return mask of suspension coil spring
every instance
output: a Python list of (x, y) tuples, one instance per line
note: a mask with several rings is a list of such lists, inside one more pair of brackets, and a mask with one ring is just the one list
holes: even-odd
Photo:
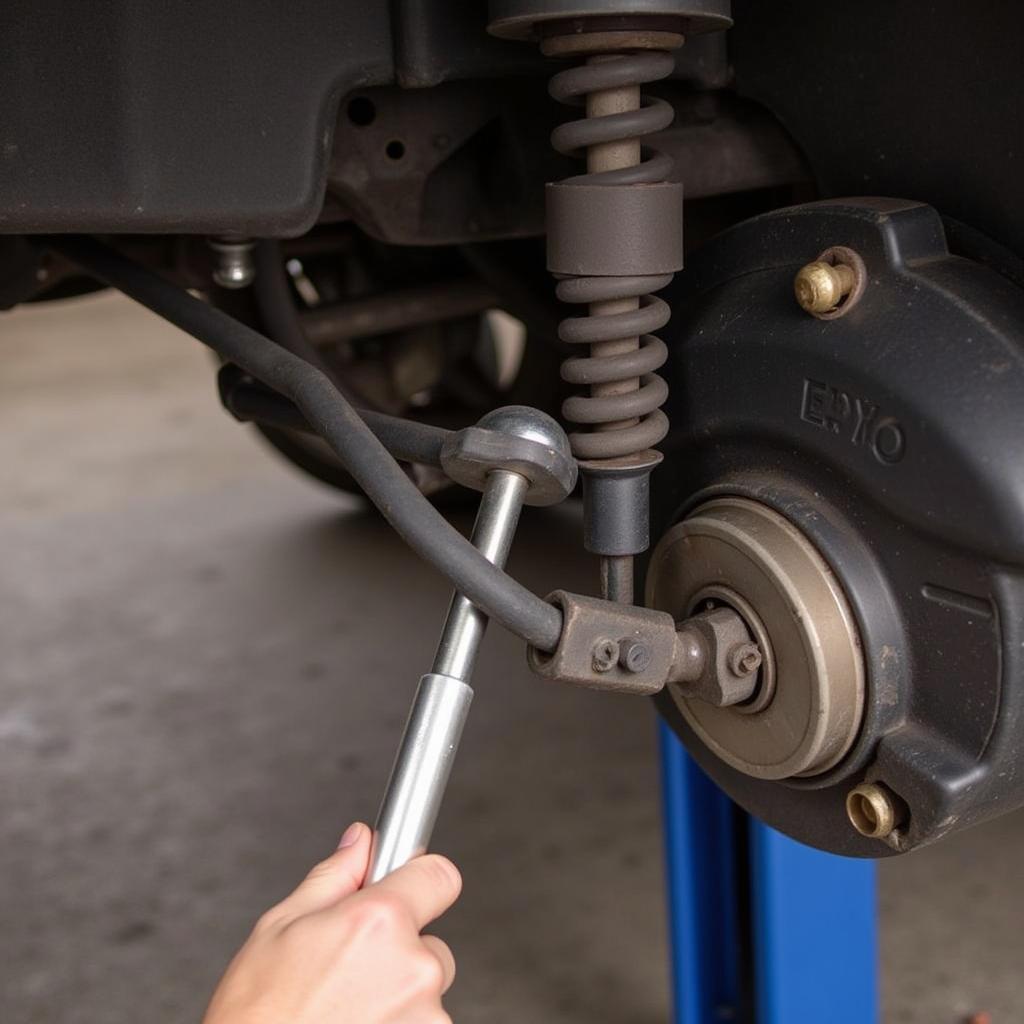
[[(669, 394), (665, 382), (656, 372), (668, 358), (665, 344), (653, 333), (669, 322), (669, 306), (651, 293), (668, 285), (674, 273), (622, 273), (637, 266), (630, 252), (604, 267), (590, 265), (587, 272), (562, 276), (555, 293), (562, 302), (588, 305), (588, 315), (568, 317), (559, 325), (559, 338), (570, 345), (590, 345), (589, 355), (574, 355), (563, 361), (562, 376), (566, 382), (588, 388), (590, 392), (568, 398), (562, 408), (565, 419), (589, 429), (570, 434), (574, 454), (581, 460), (604, 462), (638, 457), (665, 438), (669, 423), (660, 408)], [(552, 56), (586, 56), (586, 64), (557, 72), (550, 81), (549, 92), (557, 101), (585, 107), (587, 115), (557, 127), (551, 137), (552, 146), (563, 155), (587, 157), (587, 172), (561, 181), (559, 186), (590, 187), (589, 196), (607, 196), (604, 190), (628, 190), (635, 199), (624, 204), (636, 208), (653, 197), (642, 186), (667, 184), (673, 166), (670, 157), (643, 146), (642, 139), (671, 125), (674, 113), (671, 105), (659, 98), (641, 96), (639, 86), (669, 77), (675, 66), (670, 50), (683, 43), (682, 36), (673, 32), (593, 32), (547, 38), (541, 48)], [(604, 246), (628, 245), (628, 239), (605, 237)], [(572, 227), (575, 242), (579, 243), (583, 214)], [(599, 219), (603, 212), (599, 207), (591, 211), (591, 219)], [(611, 217), (611, 226), (623, 219)]]

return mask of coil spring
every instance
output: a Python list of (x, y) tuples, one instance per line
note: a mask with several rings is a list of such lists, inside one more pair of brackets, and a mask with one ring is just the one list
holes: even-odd
[[(559, 337), (567, 344), (592, 346), (589, 356), (573, 356), (563, 361), (561, 373), (565, 382), (589, 387), (591, 393), (568, 398), (561, 409), (566, 420), (592, 428), (569, 435), (575, 456), (585, 460), (611, 460), (637, 455), (661, 441), (668, 431), (668, 420), (660, 408), (668, 395), (667, 385), (655, 372), (667, 359), (667, 348), (653, 333), (668, 323), (669, 306), (651, 293), (669, 284), (673, 274), (623, 277), (571, 277), (560, 281), (555, 292), (563, 303), (590, 305), (589, 315), (564, 319), (559, 326)], [(587, 64), (558, 72), (551, 80), (548, 91), (557, 101), (582, 106), (589, 94), (632, 88), (668, 77), (675, 67), (672, 55), (661, 50), (593, 55)], [(610, 143), (634, 143), (671, 125), (675, 112), (665, 100), (644, 96), (636, 109), (581, 118), (561, 125), (551, 135), (552, 146), (563, 155), (577, 156)], [(567, 183), (612, 186), (666, 182), (673, 166), (669, 156), (642, 148), (639, 163), (596, 170), (566, 179)]]

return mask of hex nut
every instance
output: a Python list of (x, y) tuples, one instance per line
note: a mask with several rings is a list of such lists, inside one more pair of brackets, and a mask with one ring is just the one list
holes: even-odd
[(731, 648), (728, 654), (728, 665), (733, 674), (740, 677), (749, 675), (757, 671), (762, 663), (762, 655), (756, 643), (740, 643)]
[(707, 601), (736, 610), (758, 643), (764, 659), (752, 698), (728, 707), (717, 707), (703, 700), (691, 699), (685, 686), (669, 685), (669, 696), (697, 737), (718, 759), (754, 778), (776, 780), (820, 774), (837, 765), (856, 740), (866, 705), (863, 654), (855, 618), (836, 575), (807, 537), (790, 521), (764, 504), (749, 499), (722, 496), (699, 507), (665, 534), (652, 554), (647, 575), (646, 603), (670, 613), (677, 624), (694, 622)]
[[(634, 605), (628, 605), (556, 590), (546, 598), (561, 611), (563, 624), (558, 644), (554, 651), (546, 652), (531, 646), (527, 648), (527, 659), (532, 671), (544, 679), (586, 688), (639, 695), (652, 695), (665, 687), (671, 672), (676, 641), (676, 621), (671, 614)], [(652, 654), (648, 664), (642, 671), (631, 671), (621, 665), (619, 649), (611, 656), (599, 650), (601, 671), (595, 670), (595, 649), (610, 644), (621, 649), (621, 643), (613, 638), (640, 639)]]
[(757, 646), (751, 642), (751, 638), (743, 619), (732, 608), (720, 607), (696, 615), (685, 621), (687, 626), (700, 634), (707, 652), (703, 671), (695, 681), (676, 684), (687, 697), (695, 697), (720, 708), (742, 703), (754, 695), (757, 687), (757, 671), (743, 671), (742, 675), (734, 671), (732, 654), (741, 647), (741, 655), (749, 655), (752, 649), (757, 655), (758, 666), (761, 656)]

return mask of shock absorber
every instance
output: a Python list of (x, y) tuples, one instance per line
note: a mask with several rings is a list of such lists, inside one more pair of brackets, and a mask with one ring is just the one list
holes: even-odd
[(564, 303), (586, 307), (585, 315), (568, 316), (559, 326), (560, 340), (586, 351), (564, 360), (562, 379), (586, 390), (563, 403), (563, 417), (581, 428), (569, 435), (583, 478), (585, 548), (601, 557), (602, 596), (631, 604), (633, 597), (633, 559), (649, 546), (649, 478), (662, 456), (654, 448), (668, 432), (668, 421), (661, 409), (669, 391), (657, 372), (667, 357), (666, 345), (654, 334), (669, 321), (670, 307), (653, 293), (665, 287), (682, 265), (682, 185), (671, 181), (672, 159), (647, 147), (645, 138), (670, 126), (674, 112), (669, 102), (641, 95), (641, 86), (669, 77), (676, 67), (673, 53), (690, 33), (729, 25), (728, 0), (578, 0), (492, 0), (490, 32), (503, 37), (539, 39), (543, 54), (579, 63), (552, 76), (549, 92), (557, 101), (582, 107), (583, 116), (555, 128), (550, 142), (560, 154), (586, 159), (586, 172), (547, 186), (547, 268), (560, 279), (555, 292)]
[[(650, 472), (662, 457), (654, 448), (667, 434), (668, 422), (660, 407), (667, 397), (667, 385), (656, 373), (667, 357), (666, 345), (652, 333), (669, 322), (669, 306), (651, 293), (666, 286), (681, 263), (681, 186), (667, 184), (672, 162), (663, 155), (643, 151), (641, 139), (670, 125), (674, 112), (666, 101), (641, 97), (640, 85), (668, 77), (675, 67), (670, 51), (683, 43), (683, 35), (674, 32), (592, 31), (546, 37), (540, 44), (545, 55), (584, 57), (586, 64), (558, 72), (551, 80), (549, 93), (560, 102), (584, 104), (586, 116), (563, 124), (552, 133), (552, 146), (565, 155), (586, 157), (587, 173), (568, 178), (549, 191), (550, 228), (549, 269), (563, 276), (578, 268), (584, 272), (563, 277), (555, 290), (560, 301), (587, 305), (587, 315), (567, 317), (559, 326), (559, 338), (572, 346), (589, 346), (589, 354), (570, 356), (562, 365), (563, 380), (589, 389), (589, 393), (568, 398), (561, 409), (565, 419), (586, 428), (569, 434), (583, 473), (586, 549), (601, 556), (602, 596), (631, 604), (633, 599), (633, 556), (648, 547), (647, 510)], [(615, 244), (622, 200), (628, 197), (658, 211), (658, 224), (638, 252), (623, 251)], [(610, 200), (616, 214), (593, 226), (604, 233), (598, 244), (612, 260), (576, 262), (581, 216), (601, 217)], [(579, 209), (578, 198), (593, 207), (588, 215)], [(601, 191), (577, 194), (576, 187)]]

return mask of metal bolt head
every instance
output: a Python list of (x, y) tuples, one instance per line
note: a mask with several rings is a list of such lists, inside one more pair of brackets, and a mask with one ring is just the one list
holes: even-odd
[(640, 673), (645, 671), (650, 665), (652, 658), (652, 652), (649, 644), (637, 637), (629, 637), (619, 643), (620, 652), (618, 662), (621, 667), (632, 673)]
[(753, 643), (740, 643), (731, 648), (728, 655), (728, 665), (733, 674), (739, 677), (746, 677), (756, 672), (762, 664), (762, 655), (757, 645)]
[(594, 671), (602, 673), (610, 671), (618, 663), (620, 655), (620, 646), (617, 641), (609, 639), (603, 639), (596, 642), (592, 650), (592, 663)]
[(255, 243), (250, 240), (211, 239), (208, 243), (216, 258), (212, 274), (215, 283), (226, 289), (238, 289), (246, 287), (251, 284), (255, 276), (255, 265), (253, 255)]
[(848, 793), (846, 800), (846, 811), (851, 824), (862, 835), (869, 838), (885, 839), (893, 832), (899, 823), (899, 808), (892, 793), (881, 783), (861, 783)]
[(854, 275), (852, 269), (842, 264), (833, 265), (823, 260), (816, 260), (806, 265), (799, 270), (794, 280), (794, 292), (798, 303), (802, 309), (811, 314), (821, 314), (835, 309), (854, 287)]

